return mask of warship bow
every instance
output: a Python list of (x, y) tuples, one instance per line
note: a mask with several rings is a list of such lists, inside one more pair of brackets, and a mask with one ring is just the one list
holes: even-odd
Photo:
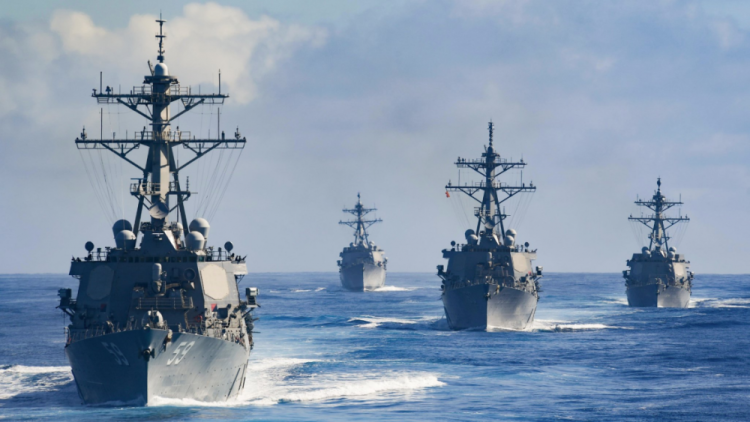
[[(112, 153), (137, 169), (140, 175), (130, 187), (130, 193), (138, 202), (133, 225), (127, 220), (116, 221), (113, 228), (115, 247), (95, 248), (92, 242), (86, 242), (87, 256), (73, 259), (69, 274), (80, 280), (77, 295), (73, 296), (71, 289), (60, 289), (60, 307), (70, 318), (65, 349), (80, 397), (88, 404), (114, 403), (147, 404), (157, 397), (217, 401), (223, 401), (237, 396), (244, 387), (249, 354), (252, 347), (253, 309), (257, 307), (257, 288), (246, 288), (246, 300), (240, 300), (238, 283), (247, 272), (245, 258), (234, 253), (231, 241), (216, 249), (208, 245), (210, 225), (204, 218), (197, 218), (188, 223), (185, 204), (192, 192), (181, 183), (180, 171), (216, 149), (242, 150), (247, 142), (237, 131), (232, 139), (222, 134), (215, 139), (197, 139), (188, 132), (171, 129), (171, 122), (197, 106), (223, 104), (227, 94), (199, 94), (180, 84), (177, 77), (170, 73), (164, 59), (164, 20), (159, 18), (157, 62), (141, 84), (126, 93), (115, 93), (111, 87), (92, 91), (98, 104), (121, 104), (150, 121), (150, 130), (143, 129), (121, 139), (90, 139), (84, 129), (75, 142), (78, 149), (89, 151), (104, 150)], [(142, 166), (130, 154), (142, 147), (147, 150), (147, 161)], [(174, 155), (179, 146), (192, 156), (179, 165)], [(172, 116), (169, 104), (182, 102), (183, 110)], [(148, 213), (148, 221), (142, 221), (144, 208)]]
[(635, 307), (669, 307), (686, 308), (689, 303), (694, 275), (689, 269), (689, 264), (684, 255), (676, 252), (675, 248), (669, 246), (670, 237), (666, 231), (678, 223), (686, 223), (690, 220), (687, 216), (669, 217), (664, 212), (675, 206), (684, 204), (680, 201), (670, 201), (661, 193), (661, 181), (659, 177), (656, 191), (650, 200), (636, 200), (636, 205), (645, 207), (652, 211), (650, 215), (638, 217), (629, 216), (631, 222), (644, 225), (650, 230), (648, 247), (643, 247), (640, 253), (635, 253), (627, 263), (629, 270), (623, 271), (629, 305)]
[(495, 328), (521, 330), (526, 328), (533, 320), (538, 301), (539, 281), (542, 276), (542, 267), (532, 268), (532, 261), (536, 259), (536, 250), (530, 250), (528, 241), (523, 246), (516, 243), (517, 232), (512, 229), (505, 229), (504, 221), (509, 215), (501, 210), (501, 204), (520, 193), (534, 192), (536, 188), (532, 183), (515, 186), (500, 182), (498, 177), (511, 170), (526, 167), (524, 160), (516, 161), (501, 158), (493, 145), (493, 123), (489, 122), (489, 145), (480, 159), (463, 159), (459, 157), (455, 164), (458, 168), (469, 168), (484, 178), (479, 182), (446, 186), (446, 196), (453, 190), (467, 195), (480, 205), (473, 210), (477, 221), (476, 231), (471, 229), (465, 231), (466, 244), (458, 244), (452, 240), (450, 250), (442, 250), (443, 258), (448, 259), (447, 269), (442, 265), (438, 265), (438, 275), (442, 280), (442, 299), (448, 324), (453, 329), (488, 329)]
[(378, 218), (370, 220), (365, 219), (366, 215), (378, 209), (374, 208), (365, 208), (361, 202), (360, 194), (358, 192), (356, 206), (351, 209), (346, 209), (342, 211), (353, 215), (356, 219), (347, 221), (340, 221), (339, 224), (348, 226), (354, 229), (354, 241), (339, 254), (341, 258), (338, 262), (341, 284), (345, 289), (353, 291), (363, 291), (372, 290), (385, 286), (387, 260), (383, 250), (369, 240), (367, 229), (373, 225), (383, 221)]

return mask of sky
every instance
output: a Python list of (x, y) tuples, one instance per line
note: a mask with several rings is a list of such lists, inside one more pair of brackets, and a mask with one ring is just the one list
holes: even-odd
[[(155, 62), (158, 13), (166, 19), (166, 63), (184, 86), (215, 93), (221, 69), (221, 90), (231, 96), (220, 109), (220, 127), (229, 134), (238, 128), (248, 142), (243, 153), (214, 153), (185, 171), (196, 193), (188, 203), (188, 218), (207, 217), (212, 225), (208, 243), (218, 247), (231, 240), (252, 272), (335, 271), (339, 251), (353, 239), (351, 229), (337, 224), (359, 194), (384, 222), (371, 228), (371, 239), (386, 251), (390, 271), (434, 272), (451, 240), (462, 241), (464, 230), (475, 225), (471, 200), (455, 194), (446, 199), (445, 184), (479, 179), (454, 167), (455, 157), (478, 158), (487, 142), (487, 121), (495, 122), (495, 146), (504, 157), (527, 161), (523, 174), (511, 173), (504, 182), (533, 181), (538, 190), (525, 200), (510, 201), (506, 209), (520, 242), (530, 242), (546, 272), (619, 272), (646, 239), (626, 218), (641, 212), (632, 202), (652, 195), (659, 176), (666, 196), (686, 203), (674, 211), (692, 219), (672, 242), (691, 261), (695, 273), (749, 273), (750, 229), (745, 219), (750, 202), (750, 5), (740, 1), (501, 1), (476, 0), (394, 1), (236, 1), (214, 2), (153, 1), (113, 2), (39, 0), (4, 4), (0, 11), (0, 173), (2, 177), (0, 273), (66, 273), (71, 256), (84, 256), (86, 240), (100, 247), (114, 245), (111, 227), (116, 218), (134, 219), (136, 200), (127, 193), (137, 170), (105, 153), (78, 151), (73, 141), (85, 126), (91, 136), (131, 135), (147, 122), (124, 107), (98, 105), (90, 95), (100, 82), (124, 92), (142, 84), (149, 60)], [(195, 136), (217, 136), (217, 108), (202, 105), (174, 123)]]

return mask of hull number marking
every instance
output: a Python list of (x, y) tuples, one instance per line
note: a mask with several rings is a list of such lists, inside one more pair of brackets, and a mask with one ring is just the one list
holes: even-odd
[(188, 352), (194, 345), (196, 341), (188, 342), (184, 342), (177, 346), (174, 352), (172, 357), (166, 362), (168, 366), (172, 364), (176, 365), (180, 363), (182, 359), (184, 359)]

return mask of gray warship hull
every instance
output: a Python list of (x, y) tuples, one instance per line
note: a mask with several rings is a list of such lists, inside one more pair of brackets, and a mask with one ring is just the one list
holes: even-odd
[[(243, 387), (249, 354), (244, 345), (217, 338), (187, 333), (175, 333), (170, 343), (164, 343), (168, 331), (157, 329), (138, 329), (99, 336), (71, 343), (65, 349), (80, 396), (88, 404), (121, 404), (144, 405), (152, 402), (155, 397), (197, 400), (207, 402), (222, 402), (237, 396)], [(143, 353), (150, 348), (154, 355)]]
[(628, 286), (627, 291), (627, 297), (629, 306), (636, 307), (662, 307), (687, 308), (689, 303), (691, 293), (690, 290), (678, 286), (659, 284), (648, 284), (637, 286)]
[(498, 289), (498, 284), (480, 284), (446, 290), (442, 297), (447, 320), (451, 329), (480, 329), (484, 330), (494, 328), (514, 330), (525, 330), (533, 320), (538, 300), (536, 296), (523, 290), (506, 287)]
[(362, 292), (360, 291), (374, 290), (384, 286), (386, 275), (386, 271), (383, 267), (368, 263), (363, 264), (357, 264), (349, 266), (340, 270), (340, 278), (342, 286), (348, 290)]

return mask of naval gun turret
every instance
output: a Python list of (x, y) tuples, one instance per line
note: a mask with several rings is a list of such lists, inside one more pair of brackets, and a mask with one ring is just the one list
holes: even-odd
[(375, 224), (383, 221), (379, 218), (370, 220), (365, 219), (365, 215), (377, 210), (373, 208), (365, 208), (361, 202), (360, 194), (358, 192), (356, 206), (351, 209), (342, 210), (355, 216), (355, 220), (345, 221), (340, 221), (339, 224), (354, 228), (354, 241), (340, 253), (341, 260), (338, 261), (340, 279), (343, 287), (352, 291), (362, 291), (373, 290), (384, 286), (386, 275), (387, 260), (383, 250), (369, 240), (367, 229)]
[(517, 244), (517, 231), (505, 228), (504, 221), (509, 215), (501, 211), (501, 204), (517, 194), (534, 192), (536, 188), (532, 183), (515, 186), (498, 181), (499, 176), (513, 169), (525, 167), (526, 162), (502, 159), (493, 146), (493, 123), (489, 122), (489, 145), (480, 159), (458, 159), (455, 164), (460, 168), (469, 168), (484, 177), (482, 182), (456, 185), (449, 183), (446, 187), (447, 197), (450, 191), (458, 191), (469, 196), (480, 204), (473, 213), (477, 218), (476, 230), (470, 229), (465, 232), (466, 244), (459, 244), (452, 240), (450, 250), (443, 249), (443, 258), (448, 259), (447, 269), (442, 265), (438, 265), (438, 275), (442, 280), (442, 299), (448, 324), (453, 329), (479, 328), (525, 329), (533, 320), (538, 300), (539, 282), (542, 276), (542, 266), (532, 270), (532, 261), (536, 259), (536, 250), (530, 250), (528, 241), (522, 245)]
[[(112, 402), (146, 404), (156, 397), (219, 401), (237, 397), (244, 386), (249, 353), (253, 346), (253, 310), (258, 307), (258, 289), (248, 287), (244, 300), (239, 296), (239, 283), (247, 272), (246, 258), (233, 252), (234, 245), (228, 241), (223, 248), (210, 246), (210, 226), (207, 220), (197, 217), (188, 224), (185, 202), (195, 193), (181, 183), (180, 171), (215, 149), (242, 150), (247, 140), (237, 132), (234, 138), (197, 139), (188, 132), (171, 130), (171, 121), (199, 105), (222, 104), (229, 95), (192, 93), (191, 88), (182, 86), (164, 62), (164, 20), (159, 19), (158, 63), (152, 67), (143, 84), (125, 93), (115, 93), (111, 88), (95, 90), (92, 95), (100, 104), (121, 104), (149, 120), (151, 131), (137, 130), (131, 138), (91, 139), (84, 130), (75, 142), (79, 150), (107, 150), (138, 169), (141, 176), (130, 187), (130, 194), (138, 200), (134, 221), (119, 220), (112, 226), (115, 247), (96, 248), (91, 242), (86, 243), (87, 256), (73, 259), (69, 273), (80, 281), (76, 296), (68, 288), (60, 291), (60, 308), (70, 317), (65, 348), (80, 396), (87, 403)], [(130, 154), (142, 146), (149, 151), (144, 165), (137, 163)], [(179, 146), (193, 155), (178, 165), (174, 154)], [(181, 101), (184, 110), (172, 116), (169, 104)], [(149, 212), (145, 222), (142, 210)]]
[(626, 292), (629, 305), (635, 307), (669, 307), (686, 308), (689, 303), (694, 275), (689, 269), (689, 263), (684, 254), (678, 253), (674, 247), (669, 246), (668, 230), (676, 224), (689, 222), (689, 218), (685, 216), (669, 217), (664, 213), (670, 208), (684, 204), (680, 201), (670, 201), (661, 193), (661, 181), (658, 177), (656, 191), (650, 200), (637, 200), (634, 204), (650, 209), (654, 214), (638, 217), (629, 216), (629, 220), (637, 224), (642, 224), (649, 228), (649, 245), (643, 247), (640, 253), (635, 253), (627, 263), (629, 270), (623, 271), (626, 284)]

